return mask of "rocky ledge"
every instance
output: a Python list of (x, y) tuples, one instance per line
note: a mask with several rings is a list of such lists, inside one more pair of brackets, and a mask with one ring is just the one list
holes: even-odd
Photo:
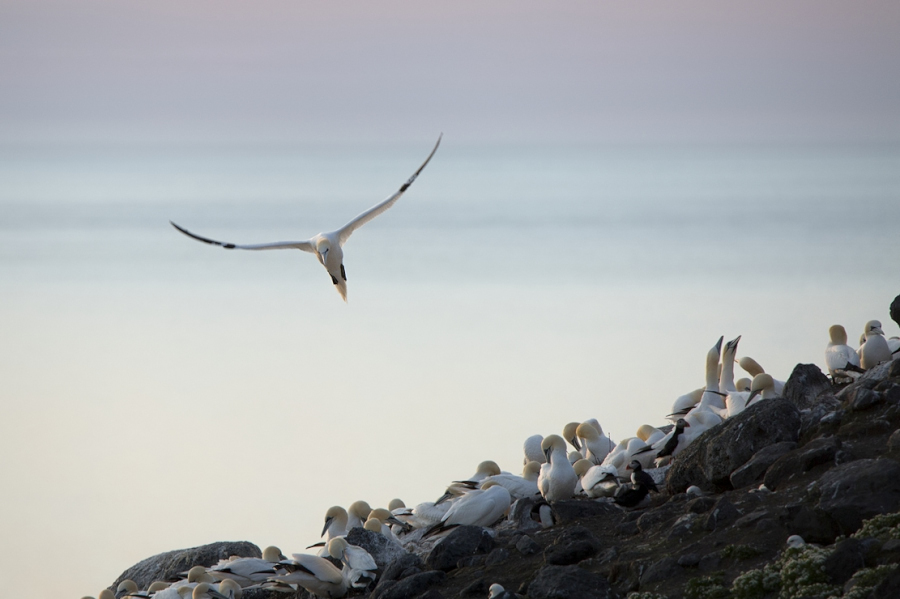
[[(784, 388), (783, 397), (761, 402), (706, 432), (681, 454), (667, 473), (665, 488), (644, 509), (624, 510), (613, 504), (584, 499), (557, 502), (552, 506), (556, 524), (545, 529), (531, 519), (531, 499), (514, 504), (507, 519), (491, 529), (459, 527), (423, 556), (394, 549), (379, 535), (355, 528), (347, 540), (370, 551), (381, 566), (376, 586), (359, 596), (374, 599), (431, 599), (488, 596), (491, 584), (500, 583), (508, 592), (532, 599), (699, 599), (900, 598), (900, 360), (873, 369), (849, 386), (836, 389), (815, 365), (797, 365)], [(133, 578), (141, 587), (197, 564), (209, 566), (225, 555), (259, 556), (259, 549), (248, 543), (231, 543), (163, 554), (139, 563), (118, 579)], [(248, 589), (244, 598), (310, 598), (308, 593), (289, 594)]]

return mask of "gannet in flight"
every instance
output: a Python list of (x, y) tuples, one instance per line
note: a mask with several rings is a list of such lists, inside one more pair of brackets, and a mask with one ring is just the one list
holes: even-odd
[(347, 302), (347, 279), (343, 259), (342, 247), (354, 231), (391, 207), (406, 191), (429, 162), (438, 148), (442, 137), (441, 136), (425, 161), (396, 193), (360, 214), (342, 227), (331, 232), (321, 233), (305, 241), (289, 241), (255, 244), (237, 244), (218, 241), (195, 234), (171, 221), (172, 226), (187, 236), (208, 244), (221, 246), (226, 249), (263, 250), (280, 249), (297, 249), (316, 254), (317, 258), (327, 271), (342, 298)]

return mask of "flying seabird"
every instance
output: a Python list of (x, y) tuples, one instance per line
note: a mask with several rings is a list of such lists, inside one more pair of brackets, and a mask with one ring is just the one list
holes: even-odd
[(172, 226), (182, 233), (194, 239), (208, 244), (221, 246), (226, 249), (262, 250), (283, 249), (297, 249), (315, 254), (330, 275), (332, 282), (345, 302), (347, 301), (347, 278), (343, 260), (343, 246), (354, 231), (391, 207), (412, 184), (431, 159), (438, 148), (441, 140), (440, 135), (437, 143), (425, 161), (406, 182), (400, 187), (398, 191), (373, 207), (363, 212), (339, 229), (325, 233), (320, 233), (307, 240), (301, 241), (289, 241), (255, 244), (237, 244), (215, 240), (195, 234), (171, 221)]

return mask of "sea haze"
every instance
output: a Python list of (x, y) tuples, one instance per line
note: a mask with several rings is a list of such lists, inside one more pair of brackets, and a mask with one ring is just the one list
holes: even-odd
[(617, 441), (646, 423), (660, 425), (674, 398), (703, 384), (703, 356), (719, 337), (743, 336), (738, 355), (751, 355), (782, 380), (799, 361), (822, 364), (828, 325), (842, 323), (854, 341), (867, 319), (881, 319), (889, 336), (899, 334), (886, 309), (900, 289), (897, 243), (900, 220), (900, 146), (541, 146), (457, 144), (449, 131), (433, 160), (396, 206), (355, 233), (345, 247), (350, 302), (345, 306), (314, 256), (297, 251), (231, 252), (192, 241), (169, 226), (170, 219), (199, 234), (240, 243), (301, 239), (335, 228), (390, 194), (422, 163), (434, 139), (413, 145), (235, 146), (33, 146), (0, 148), (0, 388), (5, 414), (0, 423), (0, 484), (6, 506), (0, 519), (0, 564), (21, 553), (68, 555), (47, 575), (38, 559), (27, 575), (6, 578), (11, 596), (27, 597), (32, 590), (16, 581), (49, 576), (55, 593), (94, 594), (132, 563), (157, 552), (220, 540), (248, 540), (294, 553), (317, 541), (327, 507), (363, 499), (380, 506), (399, 496), (409, 505), (439, 497), (448, 482), (470, 475), (481, 460), (494, 459), (506, 470), (520, 470), (522, 440), (535, 433), (558, 433), (568, 421), (596, 417)]

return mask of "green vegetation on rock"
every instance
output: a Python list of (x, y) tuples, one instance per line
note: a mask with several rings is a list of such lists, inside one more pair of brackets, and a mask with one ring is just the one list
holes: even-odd
[(730, 595), (728, 588), (724, 586), (722, 574), (715, 574), (709, 576), (694, 578), (688, 581), (684, 588), (684, 595), (685, 599), (728, 599)]
[(632, 592), (628, 594), (626, 599), (668, 599), (667, 596), (661, 594), (650, 592)]
[(885, 541), (892, 539), (900, 539), (900, 513), (894, 513), (890, 514), (881, 514), (863, 522), (861, 528), (851, 536), (854, 538), (860, 539), (865, 538), (876, 538), (880, 540)]

